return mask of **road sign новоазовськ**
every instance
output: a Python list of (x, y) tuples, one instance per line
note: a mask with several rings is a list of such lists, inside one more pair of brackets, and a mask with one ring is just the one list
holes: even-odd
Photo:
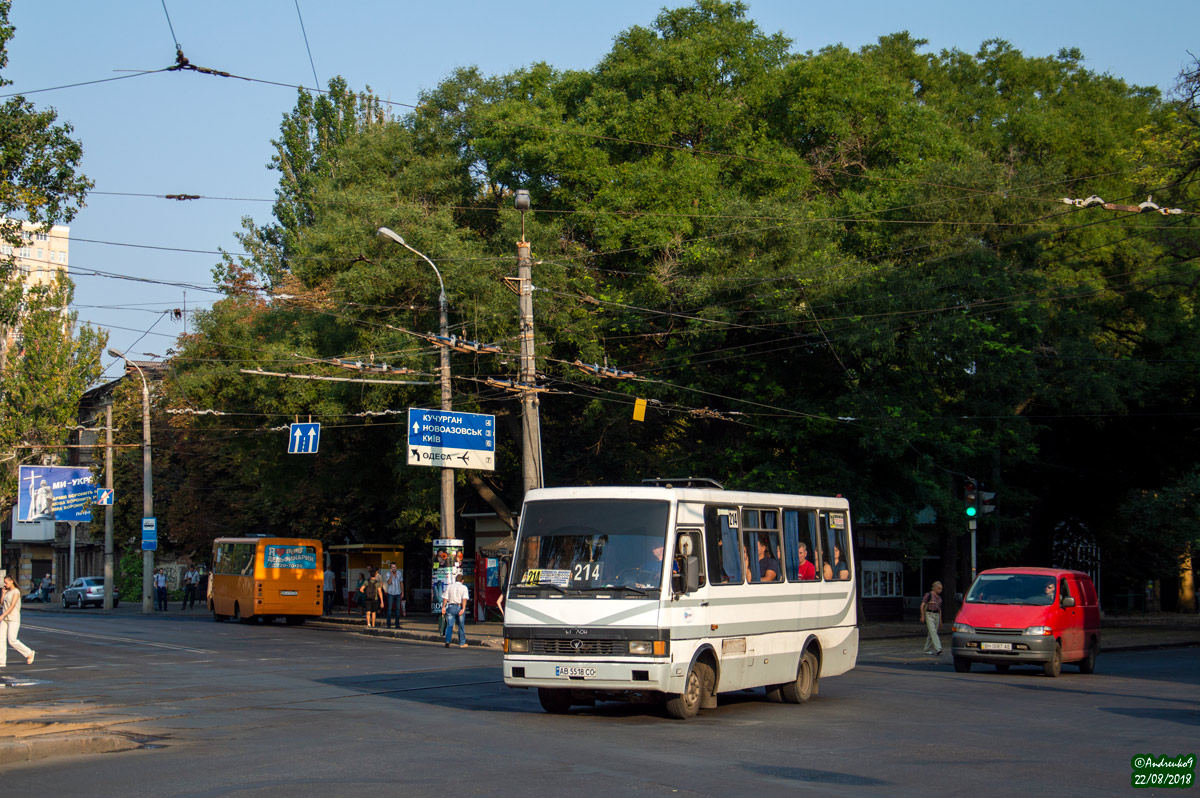
[(410, 408), (408, 416), (408, 464), (467, 469), (494, 470), (495, 416), (484, 414)]

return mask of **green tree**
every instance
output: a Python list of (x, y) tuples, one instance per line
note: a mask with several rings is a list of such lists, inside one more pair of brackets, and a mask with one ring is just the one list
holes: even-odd
[[(52, 285), (30, 287), (16, 269), (16, 254), (24, 244), (21, 220), (46, 228), (60, 221), (69, 221), (81, 205), (91, 182), (76, 172), (83, 148), (71, 136), (71, 126), (56, 123), (54, 110), (39, 110), (19, 95), (0, 104), (0, 237), (10, 254), (0, 255), (0, 508), (8, 505), (14, 497), (19, 464), (39, 461), (67, 440), (67, 428), (73, 425), (80, 395), (100, 375), (99, 356), (106, 337), (88, 327), (77, 328), (77, 314), (66, 312), (73, 295), (73, 284), (61, 274)], [(8, 20), (10, 0), (0, 0), (0, 71), (7, 65), (7, 43), (15, 32)], [(0, 74), (0, 87), (11, 84)]]

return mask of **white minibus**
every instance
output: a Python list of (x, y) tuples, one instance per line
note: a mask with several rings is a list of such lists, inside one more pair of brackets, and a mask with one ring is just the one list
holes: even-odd
[(858, 647), (853, 556), (848, 502), (842, 498), (730, 491), (685, 480), (630, 487), (579, 487), (530, 490), (523, 506), (506, 598), (504, 626), (504, 681), (511, 687), (536, 688), (544, 710), (557, 713), (598, 700), (664, 701), (669, 715), (683, 719), (716, 705), (718, 693), (764, 687), (772, 700), (803, 704), (816, 692), (819, 678), (845, 673), (855, 665)]

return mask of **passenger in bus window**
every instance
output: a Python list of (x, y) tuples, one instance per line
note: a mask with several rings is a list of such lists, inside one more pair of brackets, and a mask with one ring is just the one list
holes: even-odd
[(832, 570), (834, 579), (841, 580), (850, 580), (849, 568), (842, 558), (840, 547), (835, 543), (833, 547), (834, 552)]
[[(778, 581), (781, 573), (781, 569), (778, 561), (771, 552), (768, 536), (764, 533), (759, 533), (756, 539), (758, 562), (758, 569), (759, 581), (766, 582)], [(745, 579), (752, 582), (748, 555), (745, 570)]]
[(800, 561), (798, 573), (799, 579), (803, 581), (814, 581), (817, 579), (815, 565), (807, 557), (807, 544), (803, 541), (799, 541), (798, 546), (798, 556)]

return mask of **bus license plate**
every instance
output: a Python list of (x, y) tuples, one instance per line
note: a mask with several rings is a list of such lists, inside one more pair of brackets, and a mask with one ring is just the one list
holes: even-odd
[(572, 677), (591, 678), (596, 676), (596, 669), (590, 667), (568, 666), (556, 666), (555, 671), (555, 675), (559, 677)]
[(984, 642), (980, 644), (982, 650), (1007, 651), (1011, 651), (1011, 643)]
[(298, 591), (292, 590), (284, 590), (279, 594), (282, 596), (298, 596)]

